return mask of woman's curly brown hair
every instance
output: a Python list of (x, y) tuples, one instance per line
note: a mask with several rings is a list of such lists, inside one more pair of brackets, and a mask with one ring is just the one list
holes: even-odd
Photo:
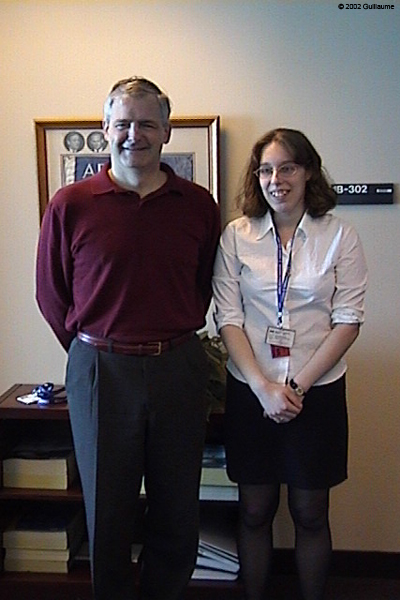
[(254, 146), (249, 161), (238, 198), (238, 202), (243, 214), (252, 217), (262, 217), (271, 209), (263, 194), (258, 178), (253, 172), (260, 166), (261, 156), (264, 148), (273, 142), (281, 144), (290, 154), (294, 162), (304, 167), (312, 175), (306, 184), (305, 195), (305, 206), (309, 215), (315, 218), (322, 216), (328, 211), (336, 206), (337, 198), (328, 180), (328, 176), (322, 166), (321, 158), (311, 143), (303, 133), (294, 129), (278, 128), (268, 132), (259, 139)]

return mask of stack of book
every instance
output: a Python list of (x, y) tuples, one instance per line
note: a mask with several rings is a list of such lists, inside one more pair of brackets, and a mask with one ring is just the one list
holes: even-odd
[(77, 476), (77, 469), (70, 432), (53, 427), (41, 432), (27, 432), (6, 449), (3, 459), (3, 486), (7, 488), (34, 488), (66, 490)]
[(67, 573), (85, 535), (84, 511), (81, 507), (53, 504), (46, 506), (39, 506), (30, 509), (16, 517), (6, 528), (3, 533), (4, 565), (4, 571), (15, 571)]
[(207, 444), (204, 449), (203, 454), (200, 493), (200, 500), (238, 500), (238, 493), (237, 484), (231, 481), (228, 477), (226, 471), (226, 459), (224, 446), (220, 444)]
[(211, 505), (202, 505), (200, 515), (200, 536), (196, 566), (192, 578), (195, 579), (201, 579), (233, 581), (237, 579), (239, 575), (239, 564), (236, 541), (237, 513), (234, 511), (227, 511), (223, 504), (211, 503)]
[(200, 540), (199, 545), (195, 569), (192, 576), (193, 579), (219, 580), (232, 581), (237, 580), (239, 573), (239, 564), (237, 554), (224, 549), (213, 544), (209, 544)]

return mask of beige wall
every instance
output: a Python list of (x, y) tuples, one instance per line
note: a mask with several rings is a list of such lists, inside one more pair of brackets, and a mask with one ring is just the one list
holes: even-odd
[[(316, 2), (157, 1), (66, 1), (0, 2), (0, 92), (1, 96), (0, 175), (0, 313), (1, 335), (0, 358), (0, 390), (16, 382), (63, 381), (65, 357), (37, 310), (34, 300), (34, 259), (38, 233), (38, 205), (34, 118), (100, 117), (103, 98), (114, 80), (137, 73), (156, 80), (173, 98), (175, 116), (220, 114), (222, 127), (221, 160), (222, 196), (225, 219), (233, 216), (232, 198), (251, 145), (260, 134), (278, 124), (303, 129), (315, 144), (333, 177), (340, 182), (398, 182), (399, 178), (399, 64), (400, 4), (391, 12), (338, 10), (336, 1)], [(400, 399), (400, 266), (399, 255), (400, 208), (398, 199), (394, 206), (370, 207), (342, 207), (336, 211), (354, 224), (363, 238), (370, 270), (367, 321), (354, 348), (350, 351), (348, 384), (351, 429), (350, 480), (333, 492), (332, 515), (335, 548), (353, 550), (400, 551), (399, 519), (400, 493), (399, 461)], [(286, 512), (282, 511), (276, 529), (277, 543), (282, 546), (292, 543)]]

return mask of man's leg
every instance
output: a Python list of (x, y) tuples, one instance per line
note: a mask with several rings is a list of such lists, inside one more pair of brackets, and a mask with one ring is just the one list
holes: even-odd
[(76, 452), (83, 488), (89, 536), (93, 584), (95, 600), (131, 600), (134, 596), (134, 585), (130, 551), (133, 535), (134, 515), (142, 477), (144, 462), (145, 409), (146, 393), (143, 384), (142, 359), (100, 352), (76, 340), (70, 352), (67, 373), (67, 390)]
[(148, 504), (147, 532), (143, 560), (141, 595), (142, 600), (179, 600), (191, 576), (196, 561), (198, 538), (198, 490), (206, 422), (206, 411), (205, 392), (208, 376), (207, 360), (199, 339), (195, 337), (188, 342), (158, 357), (149, 357), (146, 363), (146, 375), (149, 391), (149, 421), (146, 445), (145, 479)]

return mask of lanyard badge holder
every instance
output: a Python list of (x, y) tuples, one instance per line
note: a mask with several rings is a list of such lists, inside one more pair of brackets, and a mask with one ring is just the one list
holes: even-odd
[(36, 403), (40, 406), (58, 404), (67, 402), (67, 397), (65, 393), (65, 387), (61, 387), (55, 391), (54, 384), (50, 382), (46, 382), (32, 389), (31, 393), (26, 395), (17, 397), (18, 401), (28, 405)]
[(295, 331), (283, 327), (283, 312), (284, 302), (288, 287), (289, 280), (291, 273), (292, 257), (292, 253), (295, 233), (293, 234), (286, 271), (284, 278), (282, 280), (283, 260), (282, 244), (278, 233), (276, 233), (276, 239), (278, 251), (277, 272), (277, 327), (269, 326), (267, 330), (266, 341), (270, 345), (272, 358), (278, 358), (290, 356), (290, 350), (293, 346), (295, 337)]

